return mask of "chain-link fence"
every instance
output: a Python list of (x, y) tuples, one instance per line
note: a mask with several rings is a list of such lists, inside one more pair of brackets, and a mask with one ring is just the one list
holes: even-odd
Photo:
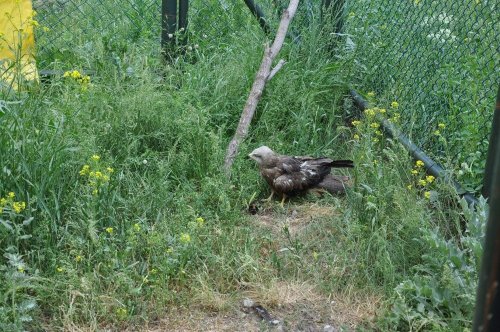
[[(435, 159), (455, 170), (459, 180), (470, 189), (477, 189), (484, 163), (495, 93), (499, 83), (500, 69), (500, 2), (488, 0), (444, 1), (412, 0), (394, 1), (348, 0), (312, 1), (302, 1), (291, 30), (305, 29), (319, 15), (321, 3), (329, 3), (336, 7), (339, 1), (343, 4), (343, 30), (336, 56), (353, 59), (353, 69), (349, 79), (354, 88), (364, 94), (374, 90), (376, 103), (380, 106), (388, 105), (393, 101), (398, 101), (405, 133)], [(130, 43), (140, 38), (149, 38), (159, 49), (161, 32), (162, 0), (40, 0), (33, 2), (42, 28), (37, 31), (37, 41), (41, 66), (57, 59), (61, 53), (84, 52), (91, 51), (96, 37), (111, 42), (121, 40)], [(243, 1), (223, 0), (190, 0), (189, 4), (188, 25), (190, 39), (223, 40), (225, 35), (237, 33), (245, 20), (254, 20), (258, 31), (258, 24)], [(271, 29), (277, 25), (281, 11), (287, 6), (288, 0), (260, 0), (255, 2), (262, 10)], [(292, 31), (293, 36), (301, 31)]]
[(374, 91), (377, 103), (388, 106), (394, 100), (399, 103), (405, 133), (435, 159), (454, 169), (460, 181), (473, 190), (478, 189), (485, 160), (495, 95), (499, 83), (500, 73), (500, 2), (487, 0), (447, 1), (407, 0), (402, 1), (382, 0), (378, 1), (355, 0), (346, 2), (345, 13), (346, 52), (354, 52), (357, 65), (350, 82), (364, 93)]

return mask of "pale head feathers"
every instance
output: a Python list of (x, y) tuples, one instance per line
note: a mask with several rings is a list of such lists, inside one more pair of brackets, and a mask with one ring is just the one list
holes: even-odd
[(260, 165), (276, 156), (276, 155), (269, 147), (265, 146), (262, 146), (252, 151), (248, 156), (255, 161)]

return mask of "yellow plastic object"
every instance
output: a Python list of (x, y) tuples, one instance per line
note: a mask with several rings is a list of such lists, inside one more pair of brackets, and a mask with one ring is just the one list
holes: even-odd
[(38, 81), (38, 74), (34, 57), (35, 48), (34, 29), (38, 24), (35, 18), (36, 14), (33, 9), (31, 0), (0, 0), (0, 85), (18, 89), (19, 83), (25, 80), (32, 81)]

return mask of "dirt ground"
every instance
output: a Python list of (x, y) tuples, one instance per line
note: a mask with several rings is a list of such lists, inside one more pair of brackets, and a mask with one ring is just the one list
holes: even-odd
[[(220, 310), (211, 310), (203, 307), (187, 308), (175, 308), (168, 312), (163, 319), (147, 327), (143, 331), (155, 332), (164, 331), (305, 331), (309, 332), (318, 331), (353, 331), (361, 324), (365, 325), (374, 317), (381, 300), (379, 296), (368, 294), (353, 294), (349, 296), (338, 294), (322, 295), (311, 282), (292, 282), (276, 281), (266, 288), (261, 285), (246, 285), (248, 290), (242, 293), (228, 305), (229, 299), (222, 298), (214, 300), (227, 305), (214, 305), (227, 308)], [(276, 203), (269, 204), (259, 204), (251, 218), (256, 227), (264, 227), (277, 236), (277, 242), (282, 232), (283, 227), (287, 227), (291, 236), (295, 236), (307, 228), (310, 223), (320, 218), (330, 217), (339, 213), (334, 206), (323, 206), (312, 203), (289, 204), (282, 210), (276, 207)], [(245, 299), (250, 299), (267, 310), (275, 324), (267, 322), (252, 308), (246, 308), (243, 303)]]

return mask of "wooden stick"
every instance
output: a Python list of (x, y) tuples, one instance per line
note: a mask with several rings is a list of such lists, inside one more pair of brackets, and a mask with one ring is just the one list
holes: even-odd
[(269, 75), (266, 80), (266, 81), (270, 81), (276, 74), (286, 63), (286, 61), (282, 59), (277, 63), (277, 64), (271, 71), (269, 74)]
[[(296, 12), (300, 0), (290, 0), (289, 6), (283, 13), (275, 39), (271, 47), (266, 43), (263, 59), (261, 65), (258, 71), (248, 98), (242, 113), (236, 132), (228, 146), (224, 164), (224, 169), (228, 178), (231, 173), (231, 168), (238, 151), (239, 145), (247, 136), (250, 124), (255, 112), (258, 102), (262, 95), (266, 83), (270, 78), (270, 74), (272, 63), (282, 47), (284, 42), (289, 25)], [(275, 68), (274, 74), (283, 66), (278, 67), (279, 63)]]

